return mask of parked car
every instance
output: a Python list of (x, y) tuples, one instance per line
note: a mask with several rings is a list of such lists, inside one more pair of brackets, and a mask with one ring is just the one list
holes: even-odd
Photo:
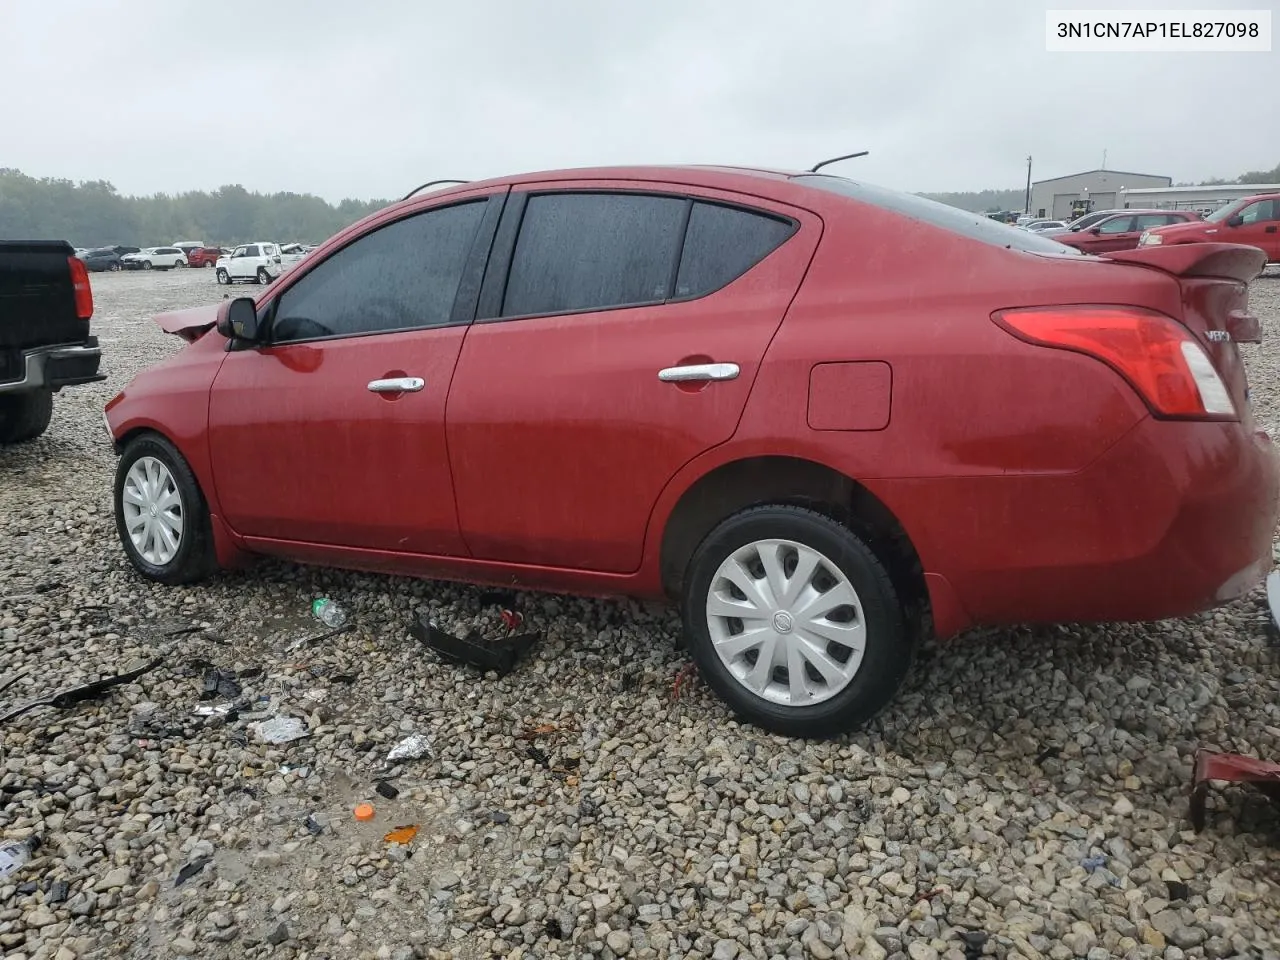
[(228, 284), (238, 281), (246, 281), (267, 284), (282, 274), (286, 269), (279, 246), (273, 242), (261, 241), (236, 247), (230, 256), (220, 258), (216, 265), (216, 278), (219, 284)]
[(189, 258), (191, 250), (201, 249), (206, 245), (201, 241), (180, 241), (170, 244), (171, 247), (175, 247), (182, 251), (183, 254)]
[(44, 433), (51, 420), (54, 394), (64, 388), (104, 380), (106, 375), (99, 373), (101, 354), (97, 338), (89, 334), (94, 302), (86, 263), (75, 256), (71, 245), (62, 241), (0, 241), (0, 443), (14, 443), (32, 439)]
[(155, 247), (144, 249), (136, 253), (131, 253), (122, 257), (122, 264), (125, 269), (161, 270), (185, 267), (187, 263), (187, 259), (184, 253), (176, 247)]
[(121, 256), (114, 248), (97, 248), (87, 251), (81, 259), (89, 272), (118, 271), (122, 269)]
[(681, 605), (688, 646), (708, 684), (744, 719), (785, 734), (828, 735), (860, 725), (891, 701), (926, 630), (946, 638), (971, 625), (1164, 619), (1208, 609), (1250, 592), (1271, 568), (1280, 465), (1251, 414), (1237, 342), (1259, 337), (1247, 295), (1264, 257), (1247, 246), (1206, 244), (1194, 253), (1153, 247), (1094, 257), (938, 202), (825, 174), (672, 166), (556, 171), (465, 184), (400, 201), (345, 229), (257, 295), (161, 315), (158, 324), (190, 345), (136, 377), (105, 406), (107, 425), (119, 455), (112, 501), (125, 556), (146, 579), (189, 584), (258, 553), (320, 564), (535, 589), (673, 599)]
[(1262, 249), (1270, 263), (1280, 263), (1280, 194), (1262, 194), (1245, 198), (1217, 210), (1202, 220), (1167, 226), (1150, 228), (1140, 239), (1140, 247), (1201, 242), (1225, 242), (1245, 244)]
[(1095, 225), (1104, 219), (1115, 214), (1127, 212), (1122, 209), (1111, 209), (1087, 213), (1082, 216), (1067, 223), (1062, 228), (1050, 228), (1045, 235), (1055, 235), (1066, 232), (1079, 232), (1087, 229)]
[(215, 267), (217, 260), (225, 255), (225, 251), (217, 247), (198, 247), (187, 251), (188, 266), (195, 268)]
[(1142, 233), (1154, 227), (1198, 220), (1199, 216), (1193, 211), (1127, 210), (1101, 219), (1086, 229), (1052, 234), (1051, 239), (1087, 253), (1102, 253), (1136, 248)]

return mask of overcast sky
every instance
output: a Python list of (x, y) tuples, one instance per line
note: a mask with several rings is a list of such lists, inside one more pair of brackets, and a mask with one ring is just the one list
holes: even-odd
[[(212, 188), (237, 181), (251, 190), (313, 192), (330, 199), (398, 196), (424, 180), (616, 162), (690, 162), (805, 167), (825, 157), (867, 148), (872, 154), (830, 170), (909, 191), (1021, 186), (1029, 153), (1035, 180), (1096, 168), (1107, 150), (1107, 167), (1190, 180), (1270, 168), (1280, 161), (1280, 125), (1273, 102), (1280, 85), (1280, 54), (1046, 53), (1044, 10), (1110, 5), (1029, 0), (828, 0), (821, 2), (559, 0), (271, 0), (265, 3), (80, 0), (2, 0), (0, 163), (36, 176), (110, 180), (125, 194)], [(1114, 7), (1275, 8), (1276, 0), (1128, 2)]]

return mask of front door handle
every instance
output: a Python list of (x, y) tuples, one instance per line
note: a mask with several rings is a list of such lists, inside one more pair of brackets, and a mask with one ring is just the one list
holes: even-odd
[(383, 393), (418, 392), (424, 388), (426, 382), (420, 377), (403, 377), (397, 378), (381, 379), (370, 381), (367, 388), (370, 392)]
[(736, 363), (706, 363), (672, 367), (661, 369), (658, 374), (659, 379), (665, 382), (720, 381), (736, 379), (741, 371)]
[(1277, 226), (1269, 226), (1265, 228), (1265, 232), (1270, 234), (1271, 233), (1277, 233)]

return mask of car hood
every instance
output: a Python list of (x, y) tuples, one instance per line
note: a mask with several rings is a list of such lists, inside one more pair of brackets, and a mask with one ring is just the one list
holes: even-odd
[(189, 342), (196, 340), (205, 332), (216, 325), (219, 313), (225, 302), (163, 313), (156, 316), (155, 321), (164, 332), (176, 335)]

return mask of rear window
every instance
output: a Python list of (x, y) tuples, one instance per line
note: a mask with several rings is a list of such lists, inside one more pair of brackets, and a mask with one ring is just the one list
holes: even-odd
[(792, 178), (793, 182), (843, 196), (897, 213), (970, 239), (1005, 248), (1034, 253), (1067, 254), (1083, 255), (1080, 251), (1047, 237), (994, 221), (984, 215), (963, 210), (922, 197), (826, 174), (803, 174)]

